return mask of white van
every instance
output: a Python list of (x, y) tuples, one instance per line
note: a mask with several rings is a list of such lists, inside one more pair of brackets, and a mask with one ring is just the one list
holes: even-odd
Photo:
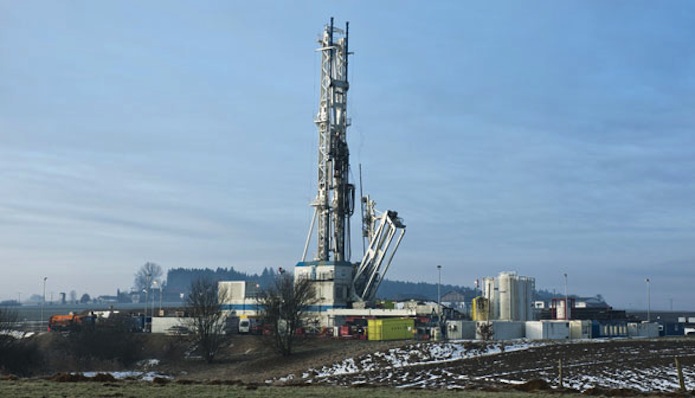
[(239, 324), (239, 333), (242, 334), (246, 334), (250, 333), (251, 329), (251, 320), (247, 318), (243, 318), (245, 319), (240, 319)]

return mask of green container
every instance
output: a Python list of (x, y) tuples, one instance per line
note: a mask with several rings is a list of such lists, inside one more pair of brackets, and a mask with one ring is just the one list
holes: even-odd
[(414, 319), (402, 318), (387, 318), (383, 319), (368, 319), (368, 340), (378, 341), (393, 340), (399, 340), (412, 339), (415, 332), (414, 323)]

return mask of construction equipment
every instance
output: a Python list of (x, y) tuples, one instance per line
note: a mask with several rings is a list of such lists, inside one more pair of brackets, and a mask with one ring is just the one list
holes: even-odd
[(64, 315), (52, 315), (49, 319), (48, 330), (54, 332), (62, 332), (64, 333), (77, 331), (86, 326), (92, 326), (95, 324), (96, 316), (92, 314), (75, 314), (71, 312), (71, 313)]
[[(405, 233), (405, 227), (395, 211), (386, 211), (379, 216), (375, 208), (375, 203), (367, 196), (361, 199), (365, 204), (365, 214), (363, 218), (363, 232), (369, 243), (362, 260), (355, 272), (353, 279), (352, 300), (359, 302), (364, 302), (373, 300), (380, 284), (389, 267)], [(395, 245), (391, 245), (397, 233), (398, 235)]]
[(52, 315), (49, 319), (48, 330), (54, 332), (68, 333), (81, 331), (86, 328), (121, 328), (130, 332), (139, 332), (143, 330), (144, 317), (121, 313), (118, 311), (109, 310), (103, 311), (94, 311), (86, 310), (79, 314), (72, 313)]
[[(314, 213), (301, 260), (295, 268), (295, 280), (308, 279), (313, 280), (319, 301), (318, 310), (336, 308), (346, 308), (357, 302), (367, 302), (373, 300), (379, 285), (389, 267), (405, 231), (405, 226), (395, 211), (377, 212), (373, 201), (368, 197), (363, 197), (363, 235), (370, 242), (360, 263), (351, 263), (350, 218), (354, 214), (355, 196), (355, 186), (350, 181), (349, 150), (347, 140), (347, 129), (351, 122), (347, 114), (348, 70), (348, 47), (349, 23), (342, 29), (335, 27), (332, 17), (319, 40), (321, 56), (321, 68), (319, 108), (315, 121), (318, 131), (318, 174), (317, 195), (312, 204)], [(307, 261), (307, 255), (315, 227), (317, 250), (313, 261)], [(396, 244), (391, 245), (397, 235)]]

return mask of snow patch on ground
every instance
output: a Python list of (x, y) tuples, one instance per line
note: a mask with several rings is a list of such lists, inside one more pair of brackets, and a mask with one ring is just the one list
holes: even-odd
[(143, 369), (139, 371), (95, 371), (71, 373), (74, 374), (79, 374), (85, 377), (92, 378), (100, 374), (107, 374), (112, 376), (118, 380), (126, 380), (124, 379), (133, 380), (148, 381), (150, 382), (157, 378), (171, 380), (175, 378), (170, 375), (150, 370), (151, 369), (159, 365), (160, 361), (157, 359), (146, 359), (137, 362), (136, 364), (138, 368)]
[[(308, 380), (324, 378), (330, 376), (356, 374), (366, 372), (435, 363), (444, 363), (463, 359), (497, 354), (503, 352), (524, 350), (530, 347), (543, 345), (549, 343), (524, 341), (508, 342), (493, 342), (485, 343), (466, 341), (451, 341), (447, 342), (435, 342), (419, 343), (365, 355), (358, 358), (349, 358), (339, 363), (317, 369), (313, 368), (302, 374), (302, 379)], [(293, 380), (294, 374), (280, 380)]]
[(37, 333), (33, 332), (27, 332), (15, 330), (0, 330), (0, 335), (5, 335), (20, 340), (18, 339), (28, 338), (33, 336)]
[[(320, 383), (332, 385), (387, 385), (400, 388), (447, 389), (464, 389), (483, 384), (514, 385), (524, 384), (532, 380), (543, 380), (552, 388), (559, 388), (557, 358), (565, 358), (566, 351), (576, 347), (573, 352), (575, 356), (563, 361), (563, 387), (579, 391), (586, 391), (594, 388), (611, 389), (623, 389), (642, 392), (671, 392), (679, 390), (678, 375), (672, 358), (695, 356), (695, 346), (675, 344), (650, 347), (648, 342), (643, 346), (636, 346), (619, 342), (615, 344), (605, 340), (563, 342), (551, 341), (520, 341), (506, 342), (455, 341), (418, 343), (348, 359), (332, 365), (309, 369), (298, 378), (305, 383)], [(496, 355), (528, 350), (523, 356), (530, 359), (523, 367), (507, 366), (509, 360), (518, 361), (518, 354), (508, 356)], [(684, 366), (682, 370), (687, 389), (692, 389), (695, 378), (695, 366)], [(486, 357), (482, 367), (468, 361), (460, 362), (456, 361)], [(289, 375), (276, 381), (285, 382), (296, 379), (295, 375)]]
[(125, 371), (114, 371), (112, 372), (82, 372), (81, 374), (86, 377), (92, 378), (99, 374), (108, 374), (112, 376), (116, 379), (121, 380), (127, 379), (132, 380), (152, 381), (156, 378), (169, 379), (173, 379), (172, 376), (156, 372)]
[[(548, 343), (521, 341), (508, 343), (500, 342), (494, 342), (486, 344), (474, 343), (466, 341), (454, 341), (450, 342), (430, 343), (420, 343), (401, 348), (395, 348), (385, 352), (378, 352), (361, 357), (358, 362), (347, 374), (380, 369), (398, 368), (417, 365), (451, 362), (462, 359), (493, 355), (503, 352), (508, 352), (528, 349), (529, 347), (543, 345)], [(324, 367), (318, 370), (311, 369), (308, 374), (314, 373), (313, 377), (322, 377), (336, 374), (335, 370), (343, 368), (346, 362), (356, 363), (354, 359), (348, 359), (342, 363), (328, 367)]]

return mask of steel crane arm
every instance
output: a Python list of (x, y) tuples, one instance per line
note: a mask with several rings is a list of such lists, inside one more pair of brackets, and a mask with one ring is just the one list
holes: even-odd
[[(389, 267), (405, 233), (405, 226), (394, 211), (387, 211), (380, 216), (376, 221), (377, 227), (375, 228), (368, 247), (360, 264), (357, 268), (353, 280), (352, 299), (355, 301), (369, 301), (373, 300), (380, 284)], [(398, 236), (396, 240), (394, 245), (394, 238)]]

